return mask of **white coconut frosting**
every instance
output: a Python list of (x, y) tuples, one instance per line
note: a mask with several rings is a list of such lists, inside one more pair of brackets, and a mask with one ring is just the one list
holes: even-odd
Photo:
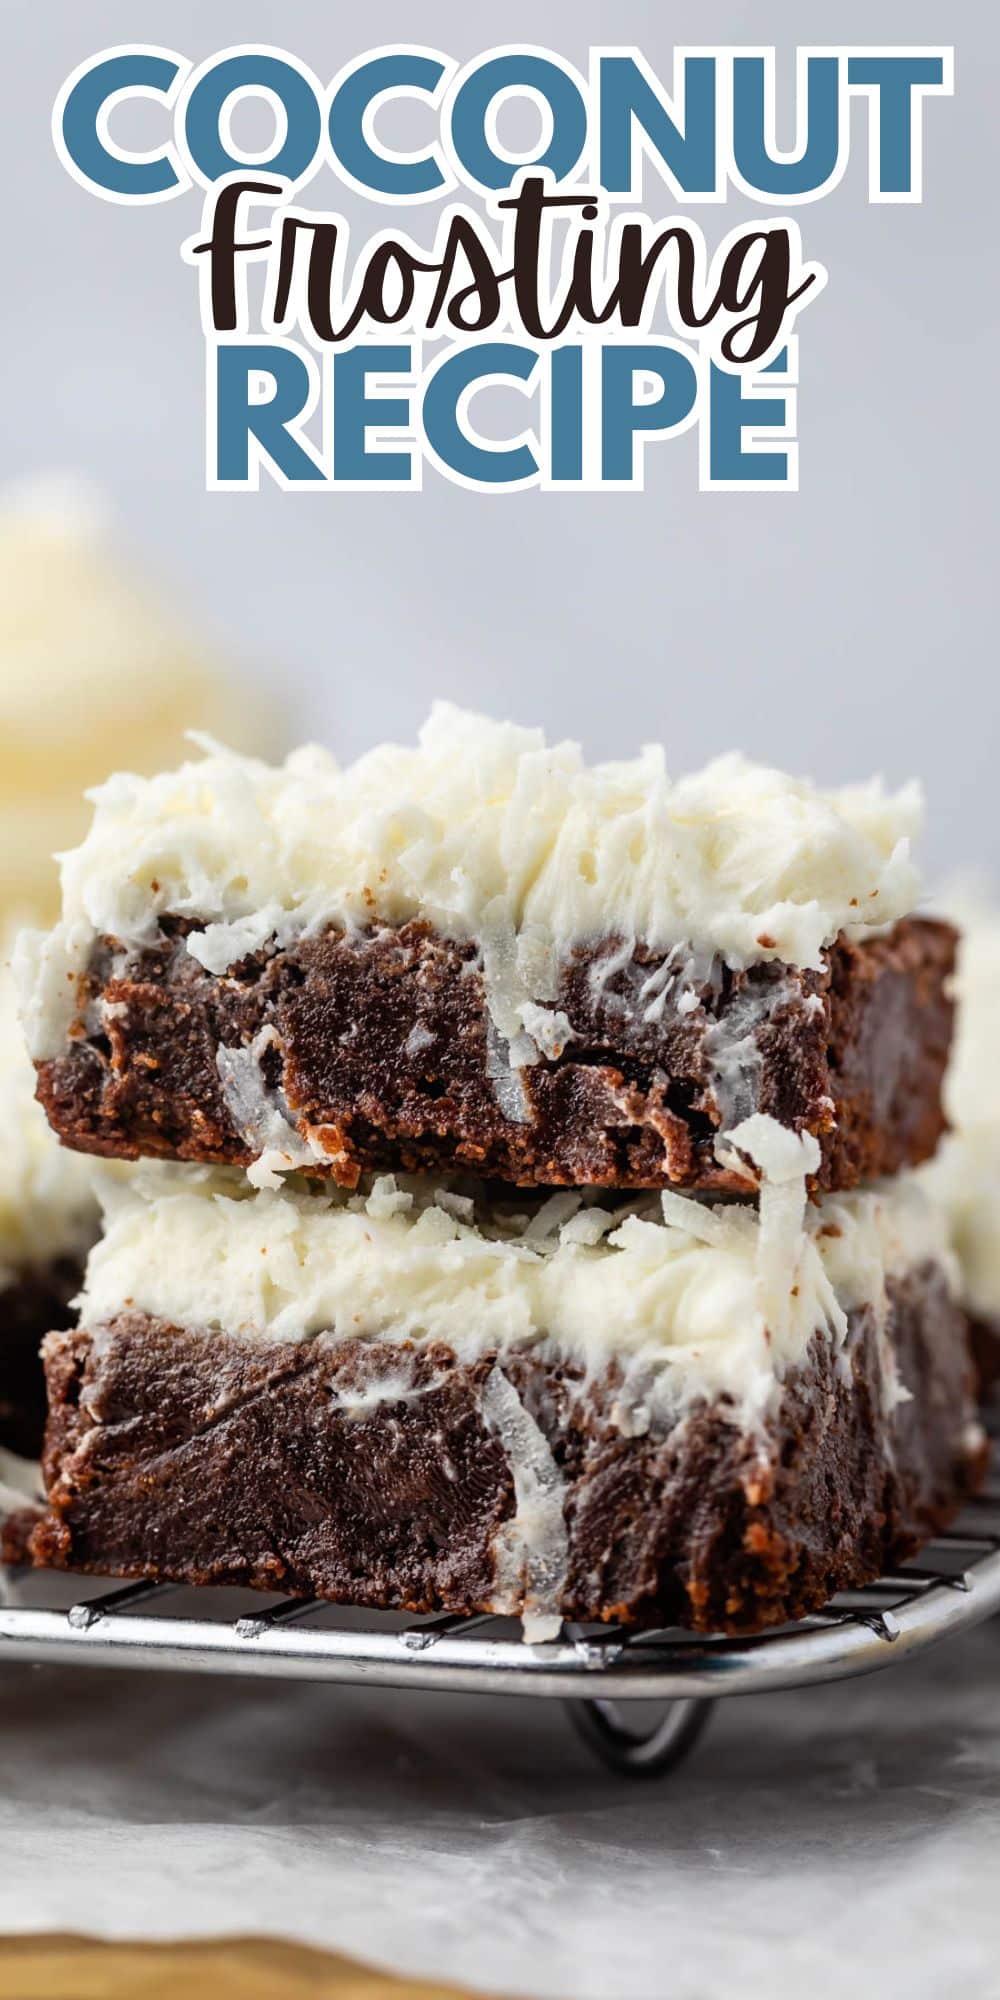
[(945, 1109), (954, 1128), (922, 1175), (934, 1199), (943, 1207), (960, 1267), (963, 1300), (970, 1312), (1000, 1326), (1000, 913), (981, 899), (959, 897), (954, 913), (962, 929), (956, 985), (958, 1007), (956, 1037), (945, 1088)]
[(382, 745), (344, 769), (320, 747), (299, 750), (275, 768), (201, 741), (202, 757), (150, 780), (118, 775), (95, 792), (91, 832), (62, 862), (63, 921), (25, 972), (32, 1048), (40, 1056), (55, 1054), (65, 1033), (74, 977), (97, 934), (112, 935), (128, 947), (150, 940), (164, 911), (193, 915), (203, 924), (187, 948), (216, 973), (259, 945), (289, 940), (332, 921), (356, 926), (425, 917), (443, 934), (480, 944), (493, 1022), (512, 1047), (514, 1066), (565, 1038), (566, 1023), (549, 1009), (554, 963), (577, 943), (615, 936), (664, 951), (682, 945), (704, 961), (718, 955), (736, 967), (771, 958), (814, 968), (840, 930), (858, 938), (895, 920), (912, 908), (919, 886), (909, 847), (921, 818), (921, 795), (913, 784), (889, 795), (878, 780), (829, 792), (731, 754), (684, 778), (669, 777), (662, 748), (648, 747), (633, 761), (588, 765), (576, 743), (546, 744), (542, 734), (437, 704), (414, 747)]
[(502, 1203), (412, 1178), (380, 1177), (357, 1195), (287, 1181), (280, 1192), (251, 1192), (238, 1174), (156, 1165), (107, 1183), (105, 1235), (91, 1253), (80, 1303), (82, 1322), (93, 1327), (133, 1308), (181, 1327), (226, 1333), (256, 1342), (351, 1338), (424, 1347), (440, 1342), (463, 1359), (543, 1343), (580, 1363), (585, 1381), (600, 1377), (614, 1359), (624, 1372), (618, 1419), (626, 1430), (645, 1429), (657, 1406), (674, 1414), (702, 1398), (729, 1397), (736, 1420), (754, 1428), (773, 1408), (788, 1369), (803, 1360), (816, 1332), (843, 1348), (849, 1312), (867, 1305), (884, 1318), (887, 1276), (930, 1258), (951, 1269), (940, 1218), (912, 1176), (813, 1205), (782, 1247), (782, 1277), (776, 1277), (772, 1243), (755, 1207), (736, 1202), (708, 1204), (670, 1193), (618, 1204), (564, 1190), (541, 1202), (513, 1194)]
[[(92, 1190), (88, 1163), (80, 1156), (60, 1148), (34, 1095), (35, 1077), (17, 1017), (10, 972), (0, 964), (0, 1128), (4, 1137), (0, 1153), (0, 1289), (16, 1281), (25, 1270), (42, 1266), (62, 1256), (82, 1254), (97, 1231), (98, 1209)], [(0, 1350), (2, 1354), (3, 1330), (0, 1313)]]

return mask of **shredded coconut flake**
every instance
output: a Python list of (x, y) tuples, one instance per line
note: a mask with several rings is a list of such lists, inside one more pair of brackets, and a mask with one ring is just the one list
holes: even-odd
[(301, 1135), (266, 1084), (261, 1069), (261, 1057), (268, 1047), (280, 1045), (274, 1027), (264, 1027), (247, 1047), (219, 1047), (215, 1059), (226, 1105), (245, 1143), (257, 1154), (247, 1173), (252, 1185), (259, 1189), (277, 1189), (283, 1175), (314, 1163), (322, 1154)]
[(495, 1365), (484, 1384), (482, 1406), (487, 1427), (499, 1437), (507, 1456), (514, 1486), (516, 1509), (513, 1519), (499, 1527), (495, 1541), (495, 1606), (500, 1611), (521, 1610), (524, 1639), (529, 1642), (543, 1642), (557, 1637), (562, 1623), (559, 1608), (568, 1569), (569, 1542), (564, 1513), (564, 1484), (547, 1440), (502, 1369)]
[[(821, 1155), (818, 1142), (812, 1134), (796, 1134), (769, 1115), (756, 1113), (730, 1131), (716, 1146), (725, 1156), (730, 1150), (748, 1155), (761, 1175), (757, 1261), (757, 1289), (761, 1312), (768, 1329), (782, 1340), (786, 1336), (806, 1240), (803, 1230), (807, 1198), (806, 1177), (818, 1170)], [(846, 1330), (846, 1317), (840, 1314), (837, 1328), (842, 1335)]]

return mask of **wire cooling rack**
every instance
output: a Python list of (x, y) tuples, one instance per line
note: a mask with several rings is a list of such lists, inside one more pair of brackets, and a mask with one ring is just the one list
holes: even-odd
[[(565, 1627), (559, 1639), (543, 1644), (523, 1644), (516, 1627), (496, 1617), (438, 1617), (409, 1623), (381, 1614), (341, 1613), (317, 1600), (260, 1601), (234, 1615), (234, 1599), (246, 1606), (249, 1592), (200, 1592), (144, 1580), (110, 1589), (98, 1585), (68, 1607), (30, 1601), (35, 1591), (66, 1588), (66, 1580), (0, 1571), (0, 1661), (181, 1671), (561, 1699), (590, 1749), (621, 1775), (658, 1775), (675, 1766), (696, 1740), (716, 1698), (832, 1681), (882, 1669), (1000, 1610), (1000, 1485), (994, 1484), (969, 1506), (956, 1526), (935, 1539), (919, 1558), (859, 1589), (843, 1593), (818, 1613), (792, 1626), (749, 1638), (699, 1637), (679, 1632), (634, 1632), (622, 1627)], [(657, 1702), (663, 1710), (653, 1725), (636, 1729), (626, 1719), (629, 1704)]]

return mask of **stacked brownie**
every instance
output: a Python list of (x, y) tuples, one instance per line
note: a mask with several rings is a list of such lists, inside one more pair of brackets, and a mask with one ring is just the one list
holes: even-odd
[(150, 781), (119, 777), (101, 790), (87, 841), (63, 863), (63, 921), (22, 949), (20, 976), (41, 1101), (65, 1145), (147, 1164), (111, 1190), (104, 1239), (90, 1258), (77, 1327), (46, 1340), (48, 1510), (32, 1541), (39, 1562), (298, 1592), (374, 1606), (519, 1613), (529, 1637), (549, 1637), (564, 1619), (620, 1618), (742, 1631), (800, 1615), (912, 1550), (949, 1518), (982, 1469), (965, 1320), (940, 1210), (914, 1173), (942, 1136), (954, 932), (911, 914), (918, 886), (908, 850), (920, 799), (872, 784), (828, 793), (731, 756), (674, 782), (655, 748), (631, 762), (587, 767), (576, 747), (440, 706), (413, 748), (383, 746), (344, 771), (317, 749), (272, 768), (206, 746), (202, 759)]

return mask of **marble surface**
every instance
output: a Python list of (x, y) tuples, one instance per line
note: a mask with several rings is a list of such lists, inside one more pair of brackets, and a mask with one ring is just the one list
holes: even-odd
[(905, 1992), (908, 2000), (1000, 1994), (1000, 1905), (995, 1876), (1000, 1828), (1000, 1620), (862, 1682), (721, 1703), (688, 1765), (668, 1780), (630, 1785), (591, 1763), (555, 1704), (52, 1668), (0, 1667), (0, 1932), (78, 1931), (110, 1939), (280, 1935), (418, 1976), (496, 1993), (595, 2000), (717, 2000)]

